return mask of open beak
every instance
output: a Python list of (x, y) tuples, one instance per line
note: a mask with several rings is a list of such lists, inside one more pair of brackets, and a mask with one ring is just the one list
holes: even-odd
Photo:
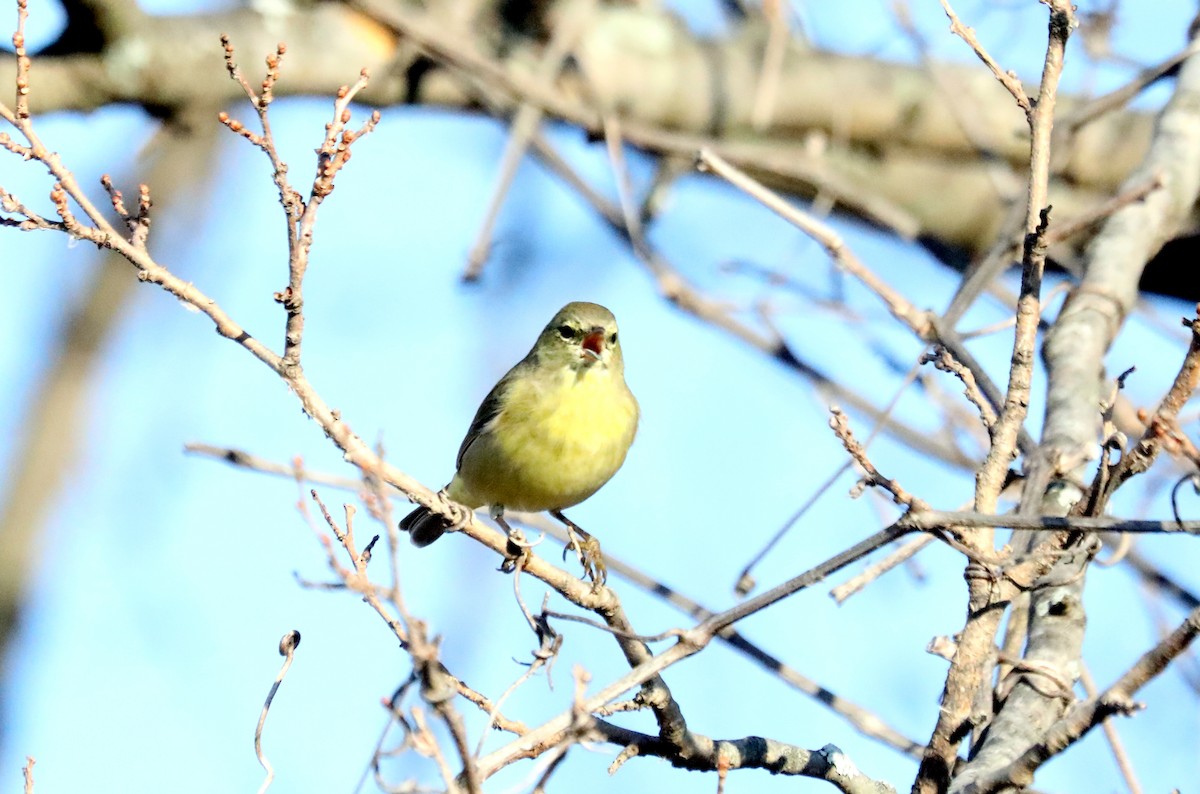
[(604, 339), (604, 334), (602, 329), (594, 328), (584, 338), (581, 345), (584, 355), (589, 356), (595, 360), (599, 360), (603, 349)]

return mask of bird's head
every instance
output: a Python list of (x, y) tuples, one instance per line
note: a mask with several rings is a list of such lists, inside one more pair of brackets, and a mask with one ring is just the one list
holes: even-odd
[(535, 348), (541, 364), (569, 366), (577, 370), (584, 370), (596, 366), (621, 369), (623, 364), (615, 317), (608, 309), (597, 304), (584, 302), (574, 302), (566, 305), (552, 318), (541, 334)]

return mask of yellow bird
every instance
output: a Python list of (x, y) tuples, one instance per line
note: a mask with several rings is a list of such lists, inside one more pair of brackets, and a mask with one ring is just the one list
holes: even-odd
[[(573, 302), (563, 307), (544, 328), (530, 352), (497, 383), (481, 404), (458, 452), (456, 474), (445, 489), (446, 497), (471, 509), (486, 505), (502, 527), (504, 510), (548, 511), (591, 543), (587, 549), (574, 542), (586, 570), (597, 584), (603, 581), (604, 570), (597, 543), (560, 512), (589, 498), (614, 475), (623, 463), (635, 435), (639, 417), (639, 406), (624, 380), (624, 365), (615, 317), (608, 309), (595, 303)], [(420, 506), (399, 522), (416, 546), (429, 545), (454, 525), (451, 520)]]

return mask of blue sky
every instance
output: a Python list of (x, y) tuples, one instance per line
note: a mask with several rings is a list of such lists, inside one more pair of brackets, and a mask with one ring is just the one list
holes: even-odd
[[(255, 789), (262, 778), (250, 742), (263, 698), (278, 668), (277, 639), (296, 628), (304, 640), (271, 714), (264, 742), (281, 791), (353, 790), (386, 718), (380, 704), (407, 675), (407, 660), (376, 615), (352, 597), (300, 589), (293, 576), (328, 579), (322, 549), (297, 511), (297, 486), (181, 454), (190, 440), (228, 446), (345, 475), (351, 473), (280, 382), (242, 350), (213, 334), (210, 323), (153, 288), (138, 287), (90, 379), (77, 459), (64, 461), (68, 482), (40, 539), (25, 625), (4, 666), (8, 703), (0, 779), (16, 781), (25, 754), (37, 757), (38, 791), (227, 791)], [(600, 536), (606, 549), (717, 610), (735, 603), (730, 589), (742, 564), (843, 460), (821, 396), (782, 366), (662, 302), (645, 270), (569, 191), (531, 162), (523, 165), (497, 229), (495, 252), (480, 284), (458, 280), (490, 192), (506, 132), (490, 119), (399, 107), (362, 143), (321, 213), (306, 288), (306, 373), (363, 439), (382, 439), (393, 462), (434, 488), (450, 477), (457, 446), (478, 402), (562, 303), (580, 298), (606, 304), (621, 322), (629, 381), (644, 409), (640, 435), (621, 473), (571, 517)], [(920, 557), (921, 572), (895, 571), (839, 608), (817, 587), (744, 622), (742, 632), (820, 683), (874, 710), (905, 733), (923, 741), (932, 727), (946, 662), (924, 652), (928, 639), (960, 629), (965, 605), (959, 556), (935, 547)], [(282, 341), (282, 314), (270, 298), (286, 277), (286, 245), (267, 160), (231, 134), (214, 157), (211, 189), (176, 214), (157, 216), (150, 249), (271, 345)], [(420, 550), (404, 546), (400, 560), (408, 606), (442, 636), (446, 664), (483, 692), (498, 693), (520, 674), (534, 644), (493, 557), (459, 537)], [(829, 265), (816, 245), (725, 185), (692, 176), (681, 180), (651, 239), (696, 284), (744, 307), (766, 294), (760, 283), (723, 267), (732, 258), (770, 265), (820, 293), (829, 287)], [(694, 729), (726, 738), (756, 733), (812, 748), (835, 742), (868, 773), (904, 785), (915, 767), (728, 649), (717, 645), (666, 674)], [(0, 346), (0, 464), (9, 465), (37, 377), (46, 365), (64, 308), (79, 300), (96, 255), (57, 236), (4, 231), (0, 275), (0, 337), (21, 342)], [(778, 295), (779, 327), (807, 357), (883, 404), (900, 383), (880, 349), (909, 366), (921, 349), (865, 291), (850, 283), (852, 318)], [(1120, 724), (1146, 790), (1162, 791), (1198, 778), (1195, 697), (1176, 673), (1167, 673), (1144, 692), (1148, 712)], [(42, 136), (89, 185), (106, 170), (135, 185), (147, 123), (135, 109), (38, 119)], [(1086, 658), (1101, 684), (1110, 681), (1155, 641), (1143, 594), (1125, 570), (1092, 570)], [(764, 587), (782, 581), (875, 531), (885, 515), (871, 496), (850, 502), (844, 477), (756, 572)], [(587, 665), (599, 687), (623, 670), (612, 639), (583, 626), (563, 625), (566, 641), (550, 692), (543, 676), (520, 689), (506, 710), (530, 723), (557, 713), (569, 702), (571, 664)], [(956, 282), (923, 252), (847, 221), (833, 220), (861, 258), (921, 305), (944, 308)], [(800, 15), (820, 46), (906, 59), (884, 4), (857, 0), (834, 10), (811, 4)], [(593, 791), (649, 792), (716, 785), (652, 759), (635, 759), (611, 779), (604, 772), (617, 750), (602, 746), (574, 751), (555, 781)], [(964, 2), (957, 9), (1004, 62), (1035, 78), (1044, 41), (1044, 8), (1031, 1), (1024, 13)], [(1129, 392), (1139, 405), (1154, 402), (1179, 364), (1182, 334), (1158, 330), (1135, 315), (1109, 360), (1114, 371), (1138, 364)], [(1177, 1), (1123, 14), (1116, 43), (1130, 57), (1157, 61), (1181, 47), (1189, 6)], [(938, 506), (952, 508), (969, 496), (972, 483), (882, 438), (872, 448), (877, 465)], [(1046, 769), (1038, 788), (1048, 791), (1120, 790), (1119, 780), (1098, 733)], [(308, 173), (330, 102), (298, 99), (273, 106), (274, 126), (297, 181)], [(595, 185), (614, 195), (604, 150), (555, 125), (550, 136)], [(660, 601), (615, 581), (638, 630), (653, 633), (687, 622)], [(1141, 547), (1180, 577), (1195, 568), (1194, 542), (1159, 537)], [(0, 157), (0, 185), (32, 200), (49, 190), (42, 172)], [(919, 2), (919, 22), (944, 56), (968, 61), (934, 3)], [(741, 771), (730, 780), (731, 791), (821, 790), (822, 784)], [(940, 422), (918, 393), (901, 401), (900, 416), (932, 433)], [(1121, 80), (1117, 70), (1089, 68), (1082, 60), (1067, 85), (1105, 88)], [(1010, 340), (1001, 334), (976, 345), (994, 376), (1002, 378)], [(1132, 493), (1115, 507), (1125, 514), (1166, 515), (1162, 498), (1140, 501)], [(435, 780), (432, 765), (408, 755), (388, 771)], [(494, 790), (529, 790), (529, 764), (497, 779)], [(962, 324), (969, 329), (1001, 318), (999, 307), (981, 304)], [(1149, 307), (1170, 325), (1189, 307), (1157, 300)], [(644, 188), (649, 164), (631, 154), (635, 180)], [(541, 589), (525, 580), (526, 601), (540, 603)], [(464, 708), (474, 738), (484, 718)], [(649, 730), (649, 717), (635, 714), (625, 723)], [(330, 506), (350, 497), (321, 488)], [(177, 10), (182, 4), (142, 4), (154, 11)], [(717, 24), (694, 9), (696, 26)], [(35, 27), (51, 16), (35, 8)]]

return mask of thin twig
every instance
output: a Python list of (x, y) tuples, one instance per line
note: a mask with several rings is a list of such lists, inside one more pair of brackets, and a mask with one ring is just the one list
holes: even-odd
[(978, 40), (973, 29), (963, 24), (947, 0), (940, 0), (943, 9), (951, 23), (950, 31), (964, 40), (999, 81), (1012, 95), (1020, 108), (1028, 114), (1032, 112), (1032, 104), (1015, 72), (1003, 70)]
[(434, 761), (446, 785), (446, 794), (458, 794), (460, 789), (454, 774), (441, 750), (441, 746), (428, 726), (423, 709), (415, 705), (412, 709), (413, 720), (423, 740), (422, 744)]
[(672, 638), (681, 636), (684, 630), (676, 628), (669, 629), (654, 635), (637, 635), (628, 633), (582, 616), (542, 609), (544, 616), (580, 623), (607, 632), (648, 643), (659, 642)]
[[(735, 580), (734, 592), (740, 596), (745, 596), (753, 590), (755, 583), (752, 571), (782, 539), (791, 528), (803, 517), (852, 465), (852, 461), (848, 460), (842, 463), (828, 478), (815, 488), (805, 501), (768, 540), (745, 565)], [(903, 395), (914, 381), (919, 371), (919, 362), (909, 370), (900, 386), (893, 393), (892, 397), (882, 410), (880, 417), (874, 420), (872, 428), (862, 444), (863, 450), (867, 449), (883, 429)]]
[(980, 102), (966, 103), (972, 94), (959, 72), (936, 61), (930, 54), (929, 43), (913, 21), (908, 0), (892, 0), (892, 10), (900, 30), (906, 34), (919, 54), (921, 64), (929, 80), (943, 97), (945, 106), (965, 138), (972, 143), (985, 167), (985, 172), (1000, 203), (1007, 204), (1015, 200), (1021, 186), (1010, 165), (1001, 158), (994, 143), (995, 131), (986, 126)]
[(854, 436), (849, 426), (849, 419), (843, 411), (835, 406), (830, 408), (831, 417), (829, 424), (850, 457), (863, 471), (866, 475), (862, 481), (861, 485), (878, 487), (888, 492), (896, 504), (919, 513), (929, 509), (926, 504), (906, 491), (896, 480), (883, 476), (867, 456), (865, 448)]
[(338, 562), (333, 546), (326, 535), (319, 532), (313, 523), (314, 532), (323, 544), (330, 567), (338, 577), (342, 579), (347, 588), (361, 594), (364, 601), (370, 605), (389, 627), (403, 648), (410, 651), (411, 628), (416, 622), (409, 616), (401, 615), (402, 620), (391, 614), (380, 599), (376, 588), (370, 584), (367, 574), (367, 565), (370, 559), (370, 550), (379, 537), (375, 536), (361, 554), (355, 544), (353, 526), (354, 509), (352, 505), (344, 504), (347, 520), (345, 530), (340, 528), (315, 490), (308, 492), (318, 506), (327, 525), (349, 558), (353, 569), (347, 569)]
[(29, 105), (31, 61), (26, 52), (24, 30), (28, 17), (28, 0), (17, 0), (17, 25), (12, 39), (17, 69), (15, 84), (15, 110), (10, 117), (6, 108), (1, 112), (5, 113), (5, 118), (19, 128), (22, 123), (27, 123), (30, 117)]
[(832, 589), (830, 594), (839, 605), (885, 573), (908, 560), (921, 550), (936, 540), (935, 536), (926, 534), (907, 540), (888, 556), (876, 563), (864, 569), (861, 573)]
[(1096, 225), (1123, 208), (1146, 198), (1150, 193), (1163, 187), (1165, 182), (1163, 174), (1155, 173), (1140, 183), (1129, 187), (1081, 214), (1057, 223), (1046, 232), (1045, 239), (1047, 245), (1053, 245), (1068, 240), (1072, 237)]
[(536, 658), (521, 675), (511, 683), (492, 704), (488, 712), (488, 726), (481, 734), (473, 755), (476, 759), (482, 754), (483, 748), (489, 735), (489, 730), (498, 726), (498, 719), (501, 718), (500, 709), (505, 701), (522, 685), (535, 675), (538, 670), (545, 663), (541, 658)]
[(1189, 58), (1200, 53), (1200, 41), (1193, 40), (1187, 47), (1159, 63), (1143, 69), (1127, 83), (1072, 110), (1060, 122), (1069, 132), (1074, 133), (1087, 124), (1105, 114), (1121, 107), (1129, 102), (1145, 89), (1162, 78)]
[(1177, 534), (1200, 535), (1200, 520), (1177, 522), (1173, 519), (1156, 520), (1150, 519), (1126, 519), (1108, 516), (1070, 516), (1014, 514), (991, 514), (974, 511), (941, 511), (931, 510), (911, 510), (896, 522), (913, 529), (927, 531), (950, 528), (971, 529), (985, 529), (1006, 528), (1021, 531), (1043, 531), (1048, 530), (1097, 533), (1102, 532), (1149, 534)]
[[(1130, 758), (1125, 748), (1115, 725), (1112, 720), (1105, 720), (1101, 725), (1119, 770), (1131, 794), (1142, 794), (1143, 790), (1138, 780)], [(1097, 698), (1098, 691), (1094, 680), (1086, 664), (1081, 666), (1080, 679), (1089, 698)]]
[(383, 703), (388, 712), (388, 716), (377, 740), (370, 760), (360, 776), (357, 784), (353, 790), (353, 794), (360, 794), (369, 776), (374, 773), (378, 781), (380, 774), (380, 759), (385, 755), (384, 744), (394, 724), (399, 724), (404, 731), (405, 737), (402, 746), (410, 746), (412, 741), (412, 734), (411, 727), (407, 724), (401, 704), (405, 694), (416, 680), (411, 676), (399, 686), (390, 699)]
[(762, 15), (767, 20), (768, 36), (757, 79), (751, 113), (751, 127), (757, 131), (764, 131), (770, 126), (778, 93), (779, 83), (790, 34), (784, 0), (763, 0)]
[(267, 715), (278, 690), (294, 659), (295, 652), (300, 642), (300, 632), (293, 630), (284, 635), (279, 644), (279, 653), (286, 658), (268, 693), (255, 730), (254, 745), (256, 755), (260, 763), (266, 772), (265, 779), (258, 790), (260, 794), (264, 794), (270, 786), (274, 777), (274, 770), (261, 748), (261, 738)]
[(881, 299), (892, 315), (912, 330), (919, 339), (927, 342), (934, 341), (932, 327), (929, 322), (928, 312), (917, 309), (910, 301), (867, 268), (831, 227), (795, 207), (775, 191), (770, 190), (712, 150), (702, 148), (697, 155), (697, 167), (702, 171), (711, 171), (776, 213), (820, 244), (839, 268), (848, 272)]
[[(463, 281), (474, 281), (480, 277), (489, 256), (495, 225), (521, 161), (534, 138), (539, 135), (539, 129), (544, 113), (542, 107), (524, 100), (518, 108), (512, 121), (508, 140), (501, 158), (501, 165), (485, 215), (468, 255), (468, 264), (462, 275)], [(573, 6), (569, 12), (558, 15), (552, 34), (534, 74), (536, 78), (549, 84), (559, 72), (592, 15), (594, 0), (587, 0), (582, 4)]]
[(964, 396), (975, 406), (979, 413), (979, 417), (989, 434), (995, 424), (997, 417), (992, 405), (981, 392), (978, 384), (971, 369), (963, 364), (945, 347), (939, 346), (921, 358), (921, 362), (932, 362), (937, 369), (954, 374), (964, 385)]
[(1193, 610), (1200, 607), (1200, 594), (1195, 593), (1169, 576), (1136, 550), (1130, 550), (1124, 557), (1124, 563), (1133, 569), (1142, 581), (1165, 595), (1170, 597), (1178, 604), (1189, 610)]
[(547, 784), (551, 776), (559, 767), (566, 757), (570, 749), (571, 744), (562, 744), (554, 749), (546, 763), (545, 768), (531, 792), (531, 794), (545, 794)]
[(1152, 415), (1144, 418), (1146, 428), (1141, 438), (1111, 469), (1102, 491), (1092, 497), (1097, 510), (1103, 510), (1116, 489), (1130, 478), (1149, 469), (1161, 450), (1174, 448), (1190, 450), (1193, 444), (1178, 428), (1177, 415), (1200, 385), (1200, 304), (1193, 319), (1185, 318), (1182, 323), (1191, 333), (1188, 350), (1172, 383)]

